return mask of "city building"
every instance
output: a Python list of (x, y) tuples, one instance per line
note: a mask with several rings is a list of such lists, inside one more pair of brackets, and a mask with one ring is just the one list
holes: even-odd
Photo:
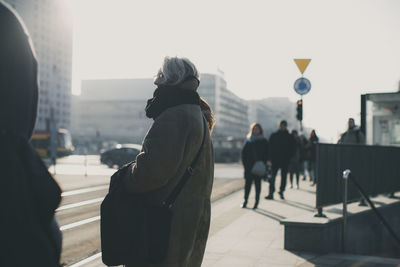
[[(96, 143), (114, 141), (118, 143), (141, 143), (153, 120), (146, 117), (144, 109), (148, 99), (152, 97), (155, 87), (152, 79), (106, 79), (102, 80), (83, 80), (81, 95), (73, 97), (72, 120), (71, 130), (75, 145), (84, 144), (91, 140)], [(216, 119), (216, 125), (213, 132), (214, 138), (244, 138), (248, 132), (247, 106), (246, 102), (235, 95), (227, 89), (225, 80), (220, 76), (212, 74), (202, 74), (200, 86), (198, 92), (210, 104)]]
[(292, 102), (287, 98), (283, 97), (272, 97), (267, 99), (255, 100), (248, 100), (249, 110), (249, 123), (257, 122), (261, 124), (263, 128), (265, 137), (268, 137), (275, 131), (278, 129), (279, 122), (282, 120), (286, 120), (288, 123), (288, 129), (294, 129), (299, 130), (299, 123), (296, 119), (296, 104)]
[(201, 80), (198, 92), (209, 104), (213, 110), (216, 121), (215, 127), (213, 133), (213, 137), (223, 137), (244, 138), (247, 134), (249, 125), (248, 116), (248, 105), (246, 101), (240, 98), (227, 89), (227, 83), (221, 75), (211, 74), (201, 74)]
[(70, 125), (71, 107), (71, 87), (72, 53), (72, 18), (65, 7), (65, 1), (59, 1), (45, 0), (37, 1), (15, 0), (4, 0), (14, 8), (23, 20), (27, 28), (32, 39), (38, 62), (39, 70), (39, 100), (37, 121), (35, 130), (49, 130), (51, 116), (53, 116), (57, 128), (62, 128), (69, 129)]
[(72, 120), (72, 125), (71, 130), (73, 138), (75, 144), (84, 143), (90, 140), (97, 142), (114, 141), (118, 143), (141, 143), (151, 124), (153, 121), (145, 116), (145, 107), (148, 99), (151, 98), (155, 87), (152, 79), (106, 79), (102, 80), (82, 80), (81, 95), (73, 97)]
[(366, 144), (371, 145), (381, 145), (400, 146), (400, 92), (394, 92), (392, 93), (378, 93), (361, 95), (361, 130), (365, 133), (366, 139)]

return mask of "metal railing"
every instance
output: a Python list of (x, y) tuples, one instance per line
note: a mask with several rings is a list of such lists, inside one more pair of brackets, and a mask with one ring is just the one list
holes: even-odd
[(348, 170), (343, 171), (343, 193), (344, 191), (343, 198), (343, 217), (342, 240), (342, 252), (344, 253), (346, 252), (347, 232), (347, 200), (348, 202), (347, 196), (348, 180), (351, 180), (359, 192), (369, 205), (378, 218), (382, 223), (385, 227), (389, 233), (394, 239), (400, 247), (400, 239), (387, 221), (375, 206), (366, 193), (352, 174), (351, 170), (347, 169)]
[[(319, 215), (322, 215), (322, 208), (329, 205), (342, 203), (343, 199), (344, 182), (342, 178), (342, 171), (348, 169), (357, 174), (359, 184), (362, 188), (366, 196), (371, 196), (388, 193), (389, 194), (400, 190), (400, 166), (399, 162), (400, 156), (400, 147), (356, 145), (328, 144), (317, 144), (317, 151), (316, 174), (317, 181), (316, 200), (316, 205)], [(349, 202), (360, 200), (362, 198), (354, 183), (348, 185), (346, 197), (347, 196)]]

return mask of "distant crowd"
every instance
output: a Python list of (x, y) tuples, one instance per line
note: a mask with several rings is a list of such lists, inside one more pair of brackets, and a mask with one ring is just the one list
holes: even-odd
[[(281, 181), (278, 193), (281, 199), (285, 199), (284, 194), (287, 182), (287, 173), (289, 175), (291, 189), (294, 185), (294, 177), (296, 180), (296, 188), (300, 189), (300, 180), (307, 181), (307, 175), (313, 187), (317, 182), (316, 171), (316, 144), (320, 141), (315, 130), (311, 130), (307, 138), (304, 134), (299, 134), (297, 130), (293, 130), (289, 134), (287, 120), (282, 120), (279, 125), (279, 129), (271, 135), (269, 139), (264, 136), (262, 126), (258, 123), (253, 123), (250, 127), (248, 135), (241, 154), (242, 161), (244, 168), (245, 188), (244, 201), (241, 207), (246, 208), (252, 184), (254, 183), (256, 192), (255, 197), (255, 202), (253, 209), (257, 208), (259, 203), (261, 190), (261, 181), (265, 180), (269, 182), (269, 194), (264, 198), (270, 200), (274, 199), (275, 185), (275, 181), (278, 171), (280, 170)], [(348, 119), (348, 129), (340, 137), (338, 144), (365, 144), (365, 138), (360, 129), (356, 126), (353, 118)]]

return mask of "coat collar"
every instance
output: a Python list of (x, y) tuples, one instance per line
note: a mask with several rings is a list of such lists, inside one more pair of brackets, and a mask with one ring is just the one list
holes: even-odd
[(154, 98), (148, 99), (147, 104), (145, 109), (147, 117), (155, 119), (165, 110), (168, 108), (184, 104), (191, 104), (200, 105), (200, 97), (196, 91), (188, 89), (183, 89), (180, 85), (179, 87), (169, 86), (161, 86), (156, 89), (154, 93)]

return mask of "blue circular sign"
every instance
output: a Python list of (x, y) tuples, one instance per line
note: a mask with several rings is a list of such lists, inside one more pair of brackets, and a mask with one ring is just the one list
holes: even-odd
[(297, 79), (294, 84), (294, 90), (300, 95), (304, 95), (308, 93), (310, 91), (311, 87), (311, 82), (307, 79), (303, 77)]

